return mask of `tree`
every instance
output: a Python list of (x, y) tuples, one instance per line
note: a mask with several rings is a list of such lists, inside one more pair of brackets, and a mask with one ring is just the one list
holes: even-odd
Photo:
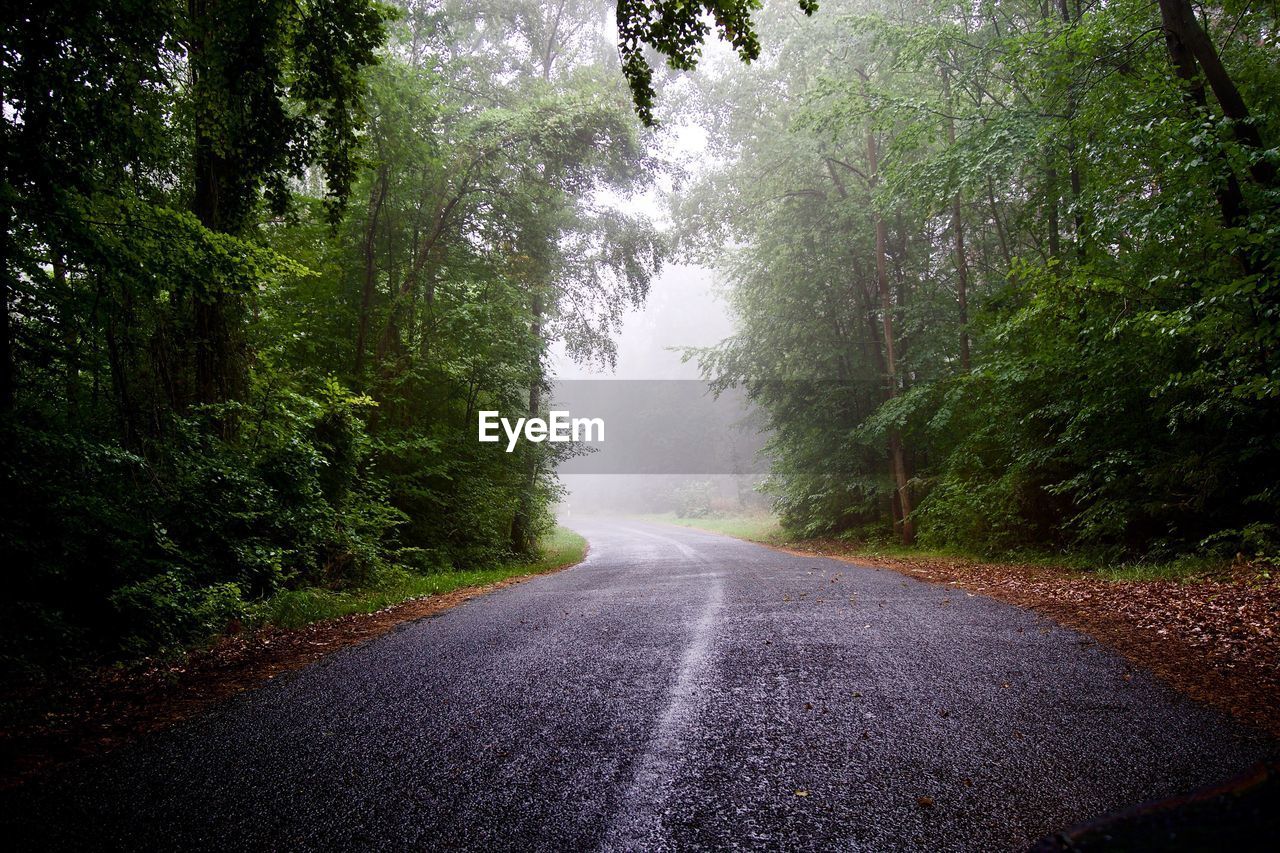
[[(995, 4), (980, 18), (953, 4), (897, 6), (890, 16), (868, 2), (851, 2), (804, 26), (768, 13), (758, 19), (767, 61), (747, 70), (701, 75), (680, 116), (707, 125), (716, 164), (677, 207), (685, 232), (729, 280), (742, 333), (698, 357), (717, 386), (744, 385), (774, 426), (771, 488), (785, 523), (801, 533), (882, 536), (902, 519), (886, 498), (911, 483), (914, 525), (923, 541), (998, 551), (1022, 547), (1083, 549), (1111, 557), (1205, 549), (1265, 550), (1280, 532), (1274, 492), (1256, 467), (1276, 465), (1275, 388), (1276, 197), (1267, 177), (1275, 159), (1261, 143), (1275, 132), (1274, 17), (1260, 12), (1190, 21), (1134, 2), (1087, 9), (1016, 2)], [(890, 380), (880, 396), (849, 388), (869, 376)], [(1215, 40), (1223, 75), (1211, 70)]]
[(577, 356), (607, 360), (620, 312), (642, 296), (662, 251), (652, 228), (601, 197), (606, 190), (625, 196), (653, 167), (602, 33), (603, 7), (587, 2), (488, 2), (481, 17), (466, 3), (409, 2), (399, 11), (361, 1), (151, 3), (113, 0), (90, 15), (59, 2), (6, 7), (2, 60), (5, 359), (2, 523), (12, 593), (0, 607), (5, 663), (55, 665), (150, 654), (204, 641), (228, 625), (274, 618), (294, 602), (375, 587), (382, 592), (415, 588), (413, 574), (485, 566), (533, 554), (556, 493), (551, 460), (540, 455), (493, 453), (473, 440), (477, 409), (521, 410), (542, 381), (548, 340), (567, 337)]
[[(742, 61), (749, 63), (758, 58), (761, 48), (753, 17), (761, 8), (761, 0), (702, 0), (686, 3), (667, 3), (654, 0), (619, 0), (617, 7), (617, 24), (619, 36), (619, 52), (638, 115), (647, 126), (655, 124), (653, 111), (655, 96), (652, 69), (644, 55), (646, 45), (665, 56), (670, 67), (676, 70), (691, 71), (697, 67), (703, 44), (713, 30), (705, 18), (712, 18), (718, 38), (729, 43)], [(818, 8), (817, 0), (799, 0), (799, 6), (805, 15), (812, 15)]]
[[(190, 69), (190, 105), (193, 136), (191, 212), (210, 230), (235, 235), (244, 235), (262, 193), (271, 212), (283, 214), (290, 199), (289, 181), (299, 179), (310, 164), (321, 164), (336, 217), (350, 192), (354, 168), (353, 157), (363, 92), (361, 71), (375, 61), (375, 51), (385, 39), (383, 9), (371, 0), (314, 0), (304, 3), (245, 0), (189, 0), (182, 34)], [(243, 309), (241, 295), (215, 281), (193, 296), (192, 319), (196, 401), (209, 404), (239, 399), (243, 393), (245, 365), (240, 341)]]

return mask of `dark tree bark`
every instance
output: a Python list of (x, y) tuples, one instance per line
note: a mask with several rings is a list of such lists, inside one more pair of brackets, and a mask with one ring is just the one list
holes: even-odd
[[(1230, 119), (1232, 134), (1240, 144), (1256, 153), (1262, 152), (1265, 148), (1259, 130), (1250, 120), (1250, 111), (1208, 35), (1198, 21), (1190, 0), (1158, 0), (1167, 43), (1175, 38), (1180, 44), (1180, 50), (1191, 56), (1201, 69), (1226, 118)], [(1250, 165), (1250, 174), (1255, 183), (1265, 187), (1271, 187), (1276, 179), (1276, 168), (1268, 161), (1260, 156)], [(1173, 57), (1174, 51), (1171, 47), (1170, 52), (1179, 74), (1186, 79), (1184, 72), (1185, 58)]]
[[(876, 236), (876, 275), (879, 294), (886, 374), (886, 399), (893, 400), (898, 394), (898, 377), (893, 298), (887, 270), (887, 228), (882, 215), (877, 210), (873, 214)], [(914, 540), (914, 522), (911, 517), (912, 507), (902, 436), (896, 428), (890, 431), (888, 452), (899, 516), (896, 522), (903, 544), (910, 545)], [(878, 149), (874, 132), (869, 128), (867, 134), (867, 150), (869, 177), (873, 189), (878, 183)]]
[(424, 243), (415, 249), (414, 260), (396, 292), (396, 296), (379, 341), (378, 352), (382, 357), (398, 349), (399, 345), (400, 322), (407, 302), (411, 302), (421, 278), (430, 263), (435, 260), (447, 230), (452, 223), (454, 213), (465, 195), (471, 190), (465, 178), (457, 193), (438, 204), (431, 232)]
[(377, 178), (372, 189), (363, 245), (364, 273), (359, 312), (355, 360), (355, 374), (360, 377), (363, 373), (377, 275), (376, 252), (376, 237), (381, 213), (388, 187), (388, 167), (384, 164), (379, 168)]
[[(535, 449), (528, 447), (525, 488), (521, 492), (520, 502), (512, 521), (511, 536), (511, 548), (518, 554), (532, 553), (536, 545), (536, 537), (534, 513), (534, 494), (538, 473), (538, 456)], [(539, 350), (535, 354), (534, 374), (530, 382), (527, 417), (534, 418), (540, 416), (542, 378), (540, 368)], [(531, 332), (536, 345), (542, 339), (543, 305), (541, 295), (535, 292), (531, 300)]]
[(992, 219), (1000, 246), (1002, 259), (1006, 268), (1012, 268), (1012, 258), (1004, 226), (1000, 216), (992, 177), (988, 175), (987, 183), (988, 197), (988, 202), (991, 212)]
[[(1207, 97), (1203, 79), (1198, 72), (1196, 57), (1188, 42), (1179, 7), (1181, 0), (1160, 0), (1160, 7), (1167, 51), (1177, 76), (1187, 83), (1187, 97), (1199, 110), (1207, 107)], [(1222, 183), (1214, 188), (1224, 224), (1230, 227), (1237, 225), (1243, 218), (1245, 206), (1242, 190), (1233, 168), (1222, 158), (1225, 174)]]
[(958, 318), (960, 326), (959, 343), (961, 370), (967, 374), (971, 369), (971, 355), (970, 338), (968, 330), (969, 315), (968, 304), (968, 269), (960, 199), (958, 194), (953, 201), (952, 211), (958, 312)]
[(1047, 161), (1045, 172), (1046, 198), (1046, 222), (1048, 241), (1049, 258), (1059, 258), (1061, 249), (1060, 244), (1060, 232), (1059, 209), (1060, 199), (1058, 191), (1058, 173), (1056, 168), (1053, 164), (1053, 151), (1046, 149), (1045, 154)]
[[(1082, 184), (1078, 159), (1078, 148), (1074, 129), (1068, 124), (1068, 132), (1065, 144), (1068, 169), (1068, 179), (1071, 192), (1076, 256), (1082, 262), (1085, 258), (1084, 231), (1083, 214), (1080, 203)], [(1068, 25), (1079, 21), (1079, 10), (1077, 5), (1074, 20), (1067, 0), (1059, 0), (1059, 13), (1064, 24)], [(1069, 122), (1073, 120), (1078, 110), (1077, 100), (1072, 85), (1068, 82), (1066, 111)], [(1068, 55), (1071, 60), (1075, 59), (1073, 52)]]
[[(3, 303), (3, 327), (0, 331), (0, 412), (9, 412), (16, 402), (16, 377), (13, 340), (12, 306), (11, 301), (12, 295), (11, 278), (13, 274), (13, 242), (11, 234), (13, 219), (11, 208), (7, 200), (3, 204), (3, 220), (0, 224), (0, 299)], [(8, 199), (11, 195), (6, 191), (3, 198)]]
[[(193, 33), (188, 47), (195, 99), (192, 212), (204, 227), (220, 233), (233, 233), (238, 224), (230, 221), (225, 197), (236, 167), (219, 149), (212, 133), (219, 123), (211, 113), (216, 107), (209, 99), (205, 77), (214, 73), (205, 59), (206, 40), (211, 29), (217, 25), (217, 0), (189, 0), (188, 6)], [(219, 403), (238, 399), (243, 392), (245, 370), (239, 339), (239, 314), (243, 307), (240, 295), (216, 286), (211, 292), (196, 294), (192, 311), (195, 388), (195, 403)]]
[[(956, 288), (960, 328), (959, 345), (961, 368), (967, 374), (971, 369), (970, 340), (968, 330), (968, 272), (962, 215), (961, 193), (957, 192), (952, 199), (952, 221), (954, 261), (956, 270)], [(956, 137), (953, 102), (948, 71), (944, 65), (941, 70), (943, 93), (948, 108), (947, 133), (948, 144), (954, 148)]]
[[(64, 385), (68, 417), (73, 419), (77, 417), (79, 412), (79, 364), (80, 340), (78, 323), (69, 298), (61, 307), (59, 322), (64, 354)], [(52, 257), (52, 266), (54, 282), (60, 294), (66, 295), (69, 288), (68, 271), (64, 255), (58, 251), (54, 251)]]

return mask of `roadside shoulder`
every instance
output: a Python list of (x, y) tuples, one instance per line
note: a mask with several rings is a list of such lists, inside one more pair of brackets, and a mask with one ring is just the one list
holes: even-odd
[(786, 542), (747, 535), (739, 537), (785, 553), (824, 556), (858, 565), (889, 569), (925, 582), (947, 585), (1035, 611), (1114, 649), (1131, 663), (1149, 670), (1186, 695), (1213, 705), (1280, 738), (1280, 580), (1245, 571), (1208, 579), (1182, 580), (1112, 580), (1077, 571), (1041, 565), (974, 561), (956, 558), (870, 555), (827, 540)]
[(571, 548), (561, 548), (521, 573), (518, 568), (499, 580), (405, 600), (371, 612), (344, 615), (293, 628), (270, 625), (251, 631), (220, 636), (207, 648), (193, 650), (176, 659), (148, 661), (137, 667), (103, 667), (73, 681), (30, 685), (30, 696), (5, 697), (5, 723), (0, 736), (0, 788), (8, 788), (69, 761), (112, 750), (150, 732), (157, 731), (196, 716), (217, 703), (243, 691), (261, 687), (281, 675), (300, 670), (337, 651), (375, 639), (406, 623), (434, 616), (484, 594), (578, 565), (585, 559), (589, 546), (576, 533), (573, 538), (581, 543)]

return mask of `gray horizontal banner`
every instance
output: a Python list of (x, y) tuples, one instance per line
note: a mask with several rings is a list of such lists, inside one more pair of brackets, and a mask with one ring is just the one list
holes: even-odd
[[(763, 473), (769, 465), (760, 452), (765, 440), (761, 418), (738, 389), (716, 395), (702, 380), (586, 380), (557, 380), (544, 406), (544, 418), (571, 439), (576, 425), (578, 441), (571, 443), (556, 470), (562, 474), (677, 474), (698, 475)], [(502, 436), (500, 447), (508, 446), (508, 433), (500, 426), (491, 432)]]

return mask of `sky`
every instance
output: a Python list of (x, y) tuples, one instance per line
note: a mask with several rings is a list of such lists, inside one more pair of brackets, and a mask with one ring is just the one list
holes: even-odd
[[(712, 269), (694, 265), (670, 263), (652, 280), (649, 296), (643, 309), (628, 312), (616, 341), (618, 357), (615, 371), (605, 373), (576, 363), (566, 356), (562, 343), (552, 346), (552, 376), (556, 379), (699, 379), (696, 363), (681, 364), (681, 355), (671, 348), (713, 346), (733, 334), (734, 324), (727, 306), (717, 293), (716, 274)], [(668, 128), (658, 134), (659, 158), (686, 172), (695, 171), (706, 155), (707, 135), (702, 127), (685, 124)], [(670, 175), (660, 174), (646, 193), (627, 199), (613, 198), (602, 201), (646, 216), (661, 229), (671, 228), (663, 197), (673, 191)]]
[(734, 325), (726, 305), (716, 293), (714, 271), (703, 267), (684, 265), (668, 265), (652, 282), (649, 296), (642, 310), (628, 312), (616, 341), (618, 356), (616, 370), (611, 373), (594, 371), (574, 362), (566, 356), (562, 344), (552, 349), (552, 376), (559, 379), (697, 379), (699, 374), (695, 363), (681, 364), (681, 355), (671, 348), (714, 345), (733, 333)]
[[(561, 343), (551, 348), (551, 376), (557, 380), (700, 380), (697, 362), (682, 363), (681, 348), (714, 346), (735, 333), (734, 322), (713, 269), (692, 264), (668, 263), (651, 283), (649, 295), (642, 309), (628, 311), (616, 336), (617, 360), (613, 371), (579, 364), (568, 358)], [(562, 522), (585, 512), (623, 513), (671, 511), (678, 503), (680, 490), (707, 490), (708, 498), (722, 504), (740, 504), (742, 495), (749, 494), (758, 476), (711, 473), (724, 466), (704, 460), (710, 467), (705, 471), (695, 463), (687, 473), (674, 473), (682, 464), (675, 460), (673, 473), (561, 473), (560, 481), (568, 491), (557, 510)], [(674, 440), (694, 455), (706, 456), (706, 417), (722, 421), (710, 441), (730, 445), (735, 439), (721, 433), (726, 416), (731, 422), (743, 416), (739, 404), (727, 398), (718, 401), (708, 393), (706, 397), (720, 414), (696, 405), (700, 417), (689, 411), (670, 412), (668, 428), (652, 439), (660, 445)], [(696, 173), (707, 158), (707, 132), (697, 125), (670, 125), (656, 136), (660, 156), (686, 177)], [(597, 200), (645, 215), (662, 230), (671, 226), (663, 198), (674, 191), (670, 173), (660, 174), (648, 191), (635, 197)], [(631, 441), (615, 424), (609, 434), (615, 436), (610, 456), (621, 453), (626, 457), (658, 453), (651, 446)], [(652, 387), (635, 391), (635, 404), (643, 408), (657, 390)], [(685, 436), (680, 430), (699, 432)]]

